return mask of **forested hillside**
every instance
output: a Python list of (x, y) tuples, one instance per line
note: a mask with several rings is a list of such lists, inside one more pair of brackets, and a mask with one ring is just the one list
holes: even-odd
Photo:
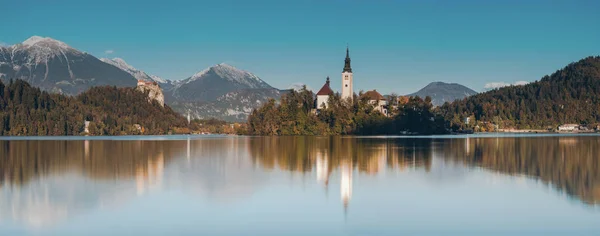
[(534, 128), (554, 128), (560, 124), (569, 123), (594, 124), (600, 122), (600, 56), (586, 58), (571, 64), (549, 76), (545, 76), (540, 80), (526, 85), (506, 87), (478, 94), (457, 102), (444, 104), (439, 110), (454, 129), (464, 126), (464, 118), (471, 117), (479, 122), (471, 122), (471, 125), (487, 123), (497, 125), (501, 128), (521, 128), (525, 129)]
[(154, 101), (149, 102), (146, 94), (137, 91), (133, 88), (118, 88), (113, 86), (95, 87), (75, 97), (56, 94), (50, 94), (37, 88), (32, 87), (23, 80), (15, 80), (5, 84), (0, 81), (0, 135), (78, 135), (84, 132), (84, 121), (90, 121), (89, 132), (93, 135), (155, 134), (162, 134), (187, 130), (187, 122), (182, 116), (176, 113), (167, 106), (162, 107)]

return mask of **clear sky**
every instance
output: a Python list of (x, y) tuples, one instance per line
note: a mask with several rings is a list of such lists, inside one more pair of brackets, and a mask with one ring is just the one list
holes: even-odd
[(98, 57), (120, 57), (138, 69), (172, 80), (184, 79), (209, 66), (223, 62), (254, 73), (275, 87), (286, 88), (295, 83), (304, 83), (313, 88), (321, 88), (326, 76), (331, 76), (334, 90), (339, 90), (346, 44), (350, 45), (356, 90), (376, 89), (385, 93), (394, 92), (401, 94), (413, 92), (433, 81), (458, 82), (481, 92), (488, 83), (511, 83), (536, 80), (586, 56), (600, 55), (600, 1), (539, 1), (535, 0), (521, 1), (506, 0), (498, 1), (472, 0), (467, 1), (319, 0), (286, 0), (138, 1), (112, 0), (94, 1), (0, 0), (2, 16), (0, 23), (0, 42), (10, 45), (23, 41), (33, 35), (55, 38)]

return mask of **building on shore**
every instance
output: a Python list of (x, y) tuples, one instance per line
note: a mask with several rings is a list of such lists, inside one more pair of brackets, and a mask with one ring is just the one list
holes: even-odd
[(386, 99), (380, 93), (375, 90), (370, 90), (372, 91), (368, 91), (361, 96), (361, 98), (366, 98), (369, 104), (373, 105), (374, 106), (374, 110), (378, 111), (383, 114), (387, 116), (388, 115), (387, 106), (388, 104)]
[(563, 124), (558, 127), (558, 131), (572, 131), (579, 130), (580, 125), (576, 124)]
[(333, 90), (330, 87), (330, 81), (329, 77), (327, 77), (326, 82), (316, 95), (316, 104), (315, 109), (320, 110), (328, 107), (329, 96), (334, 94)]

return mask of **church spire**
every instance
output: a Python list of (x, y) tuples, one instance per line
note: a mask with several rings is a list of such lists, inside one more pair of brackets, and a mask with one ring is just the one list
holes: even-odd
[(347, 46), (346, 54), (345, 63), (344, 67), (343, 72), (348, 72), (352, 73), (351, 62), (351, 60), (349, 54), (349, 47)]

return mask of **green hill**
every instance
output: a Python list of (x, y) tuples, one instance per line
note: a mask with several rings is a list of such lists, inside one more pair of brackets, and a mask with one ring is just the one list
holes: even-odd
[[(524, 85), (505, 87), (472, 96), (453, 103), (446, 103), (439, 109), (454, 129), (465, 128), (464, 121), (465, 117), (472, 117), (480, 124), (486, 122), (497, 125), (501, 128), (521, 128), (526, 129), (555, 127), (561, 124), (568, 123), (594, 124), (600, 122), (600, 56), (586, 58), (571, 64), (549, 76), (545, 76), (538, 81)], [(477, 122), (469, 122), (472, 126)]]
[(185, 119), (167, 106), (163, 107), (154, 101), (148, 102), (147, 95), (132, 88), (119, 88), (112, 86), (94, 87), (75, 97), (49, 93), (33, 87), (23, 80), (16, 80), (5, 84), (0, 81), (0, 135), (6, 136), (11, 135), (80, 135), (84, 130), (84, 121), (91, 121), (89, 127), (90, 134), (97, 135), (152, 134), (164, 134), (188, 127)]

